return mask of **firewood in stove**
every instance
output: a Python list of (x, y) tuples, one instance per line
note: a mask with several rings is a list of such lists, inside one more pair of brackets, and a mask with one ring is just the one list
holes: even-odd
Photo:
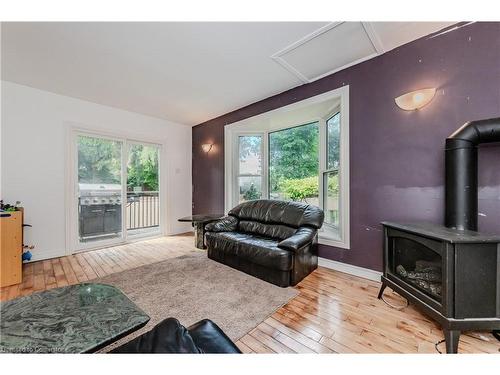
[(408, 271), (401, 265), (396, 266), (396, 272), (400, 275), (404, 277), (409, 279), (422, 280), (432, 282), (442, 282), (442, 277), (441, 272), (433, 268), (429, 270), (423, 272), (417, 271)]
[(417, 260), (415, 263), (415, 271), (422, 272), (434, 272), (441, 273), (441, 262), (437, 261), (434, 262), (430, 261), (421, 260)]

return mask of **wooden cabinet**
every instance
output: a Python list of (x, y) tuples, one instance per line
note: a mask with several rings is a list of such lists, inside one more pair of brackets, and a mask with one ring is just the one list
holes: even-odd
[(9, 212), (10, 216), (4, 217), (0, 217), (0, 287), (18, 284), (22, 282), (22, 261), (23, 239), (23, 211)]

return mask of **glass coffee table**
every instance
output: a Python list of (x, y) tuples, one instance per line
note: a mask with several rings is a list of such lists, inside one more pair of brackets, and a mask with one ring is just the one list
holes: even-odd
[(8, 301), (0, 303), (0, 352), (7, 353), (87, 353), (96, 351), (142, 327), (149, 321), (150, 317), (146, 314), (118, 289), (110, 285), (94, 283), (85, 283), (53, 289)]
[(205, 231), (204, 228), (207, 223), (215, 221), (220, 219), (224, 217), (224, 214), (196, 214), (198, 215), (193, 215), (185, 217), (177, 220), (180, 222), (191, 222), (195, 230), (195, 247), (201, 249), (205, 249), (204, 242), (204, 235)]

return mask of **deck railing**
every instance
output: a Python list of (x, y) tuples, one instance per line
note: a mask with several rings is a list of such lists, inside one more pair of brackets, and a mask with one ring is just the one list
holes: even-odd
[(149, 191), (147, 192), (127, 192), (127, 201), (126, 212), (127, 228), (128, 230), (149, 228), (158, 227), (160, 220), (159, 196), (158, 191)]

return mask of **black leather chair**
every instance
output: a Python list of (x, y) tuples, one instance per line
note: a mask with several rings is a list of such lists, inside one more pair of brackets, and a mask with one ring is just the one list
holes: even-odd
[(318, 207), (302, 203), (271, 200), (256, 200), (243, 203), (230, 210), (227, 217), (215, 222), (210, 223), (205, 226), (205, 241), (209, 258), (279, 286), (284, 287), (295, 285), (311, 272), (317, 268), (317, 230), (321, 228), (324, 218), (324, 213)]
[(179, 354), (186, 353), (196, 354), (211, 353), (242, 353), (238, 348), (215, 323), (207, 319), (202, 320), (186, 329), (176, 318), (167, 318), (154, 327), (153, 329), (113, 350), (109, 353), (175, 353)]

